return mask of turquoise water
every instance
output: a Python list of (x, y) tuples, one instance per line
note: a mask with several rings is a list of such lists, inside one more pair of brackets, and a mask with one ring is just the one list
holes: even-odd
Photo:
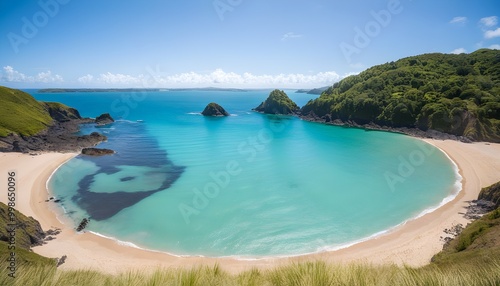
[[(108, 111), (118, 122), (104, 128), (84, 127), (81, 132), (101, 131), (108, 136), (108, 141), (100, 146), (117, 150), (117, 155), (99, 158), (77, 157), (61, 167), (48, 184), (65, 210), (64, 219), (76, 224), (84, 217), (92, 217), (88, 230), (142, 247), (180, 255), (233, 256), (249, 258), (268, 256), (288, 256), (339, 248), (376, 235), (434, 209), (455, 195), (459, 188), (457, 169), (440, 150), (413, 138), (397, 134), (331, 126), (303, 121), (294, 117), (264, 115), (250, 111), (268, 96), (269, 91), (231, 92), (175, 91), (139, 93), (80, 93), (41, 94), (31, 91), (37, 99), (63, 102), (80, 110), (82, 116), (95, 116)], [(207, 118), (198, 114), (211, 100), (221, 104), (233, 115), (225, 118)], [(290, 91), (289, 96), (302, 106), (313, 96)]]

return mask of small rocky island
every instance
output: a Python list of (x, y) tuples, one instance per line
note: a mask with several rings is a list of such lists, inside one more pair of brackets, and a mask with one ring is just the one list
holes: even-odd
[(106, 113), (102, 114), (95, 119), (95, 123), (99, 126), (107, 125), (113, 123), (114, 121), (114, 120), (109, 113)]
[(213, 116), (217, 117), (222, 116), (228, 116), (230, 115), (223, 107), (216, 103), (212, 102), (207, 105), (201, 114), (205, 116)]
[(295, 102), (290, 99), (285, 92), (281, 90), (275, 89), (270, 94), (266, 100), (253, 110), (264, 113), (269, 114), (293, 115), (298, 113), (300, 109)]

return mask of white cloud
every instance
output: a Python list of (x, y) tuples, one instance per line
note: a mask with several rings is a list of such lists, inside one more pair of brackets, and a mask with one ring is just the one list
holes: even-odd
[(60, 75), (52, 75), (51, 71), (46, 71), (48, 72), (42, 72), (37, 75), (34, 79), (35, 82), (49, 83), (50, 82), (61, 82), (65, 81), (63, 79)]
[(87, 83), (88, 83), (92, 82), (94, 77), (92, 75), (88, 74), (84, 76), (78, 78), (78, 82), (86, 84)]
[(459, 54), (468, 52), (465, 50), (467, 49), (461, 48), (457, 48), (450, 52), (452, 54)]
[(488, 27), (492, 27), (498, 24), (498, 20), (497, 16), (491, 16), (489, 17), (485, 17), (480, 19), (480, 23), (484, 26)]
[(2, 68), (4, 71), (1, 77), (2, 82), (3, 81), (12, 82), (21, 82), (26, 81), (27, 77), (23, 74), (13, 69), (14, 68), (10, 66), (6, 66)]
[(31, 83), (47, 83), (60, 82), (64, 82), (64, 79), (59, 75), (52, 75), (51, 71), (41, 72), (34, 76), (27, 76), (24, 74), (15, 70), (10, 66), (3, 67), (3, 72), (0, 76), (0, 81), (8, 82)]
[(109, 72), (108, 73), (102, 74), (99, 76), (98, 81), (103, 83), (115, 85), (116, 84), (122, 84), (129, 85), (140, 84), (141, 82), (142, 75), (139, 77), (134, 77), (129, 75), (119, 74), (113, 74)]
[(496, 37), (500, 37), (500, 28), (498, 28), (494, 30), (489, 30), (485, 32), (484, 37), (487, 39), (495, 38)]
[(171, 75), (162, 75), (158, 72), (153, 72), (147, 75), (132, 76), (130, 75), (106, 73), (95, 78), (91, 75), (83, 76), (79, 78), (79, 82), (89, 84), (104, 84), (110, 86), (122, 85), (151, 88), (166, 87), (206, 87), (210, 86), (259, 88), (272, 87), (314, 87), (330, 85), (339, 80), (343, 77), (332, 71), (313, 74), (285, 74), (271, 75), (265, 74), (261, 75), (257, 75), (247, 72), (240, 74), (232, 72), (226, 72), (221, 69), (217, 69), (209, 73), (202, 73), (190, 72)]
[(277, 87), (298, 86), (302, 85), (307, 86), (311, 86), (328, 84), (332, 84), (340, 79), (340, 76), (334, 72), (322, 72), (310, 75), (298, 74), (289, 74), (269, 75), (265, 74), (261, 75), (256, 75), (246, 72), (242, 74), (239, 74), (231, 72), (225, 72), (221, 69), (217, 69), (209, 74), (199, 74), (194, 72), (177, 74), (172, 76), (167, 76), (165, 79), (165, 84), (199, 85), (207, 85), (222, 84), (228, 86), (242, 86), (265, 87)]
[(466, 17), (458, 16), (460, 17), (455, 17), (448, 23), (453, 24), (457, 24), (462, 25), (466, 23), (467, 21), (467, 17)]
[(284, 34), (281, 39), (283, 41), (290, 39), (299, 38), (301, 38), (303, 35), (292, 33), (294, 32), (291, 32)]
[(500, 45), (498, 44), (494, 44), (488, 47), (489, 49), (500, 50)]

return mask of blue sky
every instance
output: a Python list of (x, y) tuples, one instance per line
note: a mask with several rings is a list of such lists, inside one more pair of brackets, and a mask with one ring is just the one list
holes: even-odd
[(474, 1), (388, 0), (341, 0), (150, 0), (146, 1), (90, 0), (41, 0), (37, 1), (1, 0), (0, 5), (0, 84), (16, 88), (61, 87), (180, 87), (309, 88), (329, 85), (350, 74), (357, 73), (371, 66), (418, 54), (434, 52), (451, 53), (472, 52), (480, 48), (500, 49), (499, 0)]

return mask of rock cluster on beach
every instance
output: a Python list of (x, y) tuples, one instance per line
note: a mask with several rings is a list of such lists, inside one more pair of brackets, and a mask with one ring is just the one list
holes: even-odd
[(228, 116), (230, 115), (223, 107), (216, 103), (212, 102), (207, 105), (201, 114), (205, 116), (216, 116), (214, 117), (221, 116)]
[(482, 189), (479, 195), (478, 199), (492, 202), (494, 208), (499, 208), (500, 206), (500, 182), (497, 183), (492, 185), (488, 187)]
[(84, 218), (80, 223), (76, 229), (76, 231), (80, 232), (81, 231), (85, 229), (90, 221), (90, 219)]

